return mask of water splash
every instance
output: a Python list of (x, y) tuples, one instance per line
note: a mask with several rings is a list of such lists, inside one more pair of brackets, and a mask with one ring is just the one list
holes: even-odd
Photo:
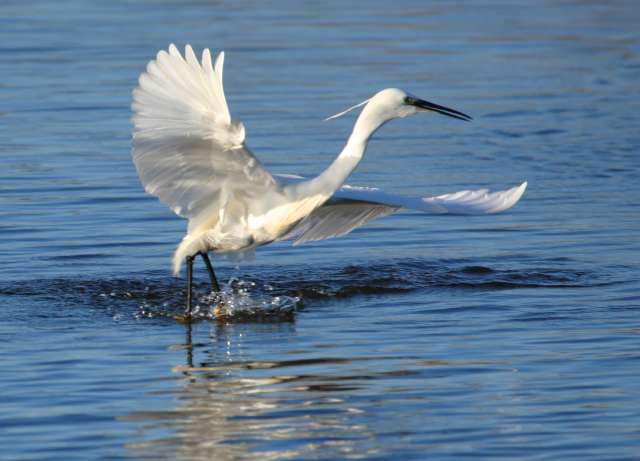
[[(302, 305), (301, 297), (274, 293), (273, 287), (269, 285), (259, 285), (255, 282), (232, 278), (225, 284), (220, 292), (210, 292), (203, 295), (196, 295), (192, 312), (192, 318), (196, 320), (206, 320), (229, 321), (246, 320), (267, 321), (273, 319), (291, 318)], [(137, 317), (142, 318), (165, 317), (180, 317), (182, 312), (173, 312), (168, 302), (163, 303), (160, 310), (154, 307), (145, 301), (140, 307)]]
[(269, 285), (260, 286), (255, 282), (232, 278), (220, 293), (211, 293), (201, 298), (199, 303), (204, 303), (207, 318), (225, 319), (253, 317), (258, 318), (273, 316), (280, 317), (292, 314), (302, 305), (300, 296), (277, 295), (273, 293), (273, 287)]

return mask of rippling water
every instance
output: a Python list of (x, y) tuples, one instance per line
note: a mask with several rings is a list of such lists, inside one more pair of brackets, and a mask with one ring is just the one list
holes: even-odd
[[(0, 446), (2, 459), (480, 459), (637, 459), (640, 450), (639, 201), (640, 99), (640, 10), (634, 2), (401, 2), (299, 4), (283, 2), (276, 7), (248, 2), (4, 2), (0, 6), (0, 299), (3, 305)], [(281, 243), (260, 249), (255, 262), (236, 267), (232, 262), (216, 261), (227, 298), (238, 309), (218, 320), (202, 320), (189, 327), (176, 320), (184, 301), (184, 280), (170, 277), (169, 259), (185, 224), (142, 190), (129, 156), (129, 94), (146, 62), (170, 42), (227, 50), (226, 89), (233, 113), (245, 122), (251, 147), (273, 172), (313, 174), (322, 170), (340, 149), (354, 117), (321, 124), (321, 120), (385, 87), (396, 86), (475, 116), (472, 124), (425, 116), (395, 122), (382, 128), (350, 182), (402, 193), (428, 195), (479, 187), (504, 188), (529, 180), (524, 200), (508, 213), (487, 217), (448, 217), (401, 213), (378, 221), (343, 238), (296, 247)], [(206, 273), (198, 266), (196, 296), (202, 318), (208, 318), (217, 301), (207, 292)]]

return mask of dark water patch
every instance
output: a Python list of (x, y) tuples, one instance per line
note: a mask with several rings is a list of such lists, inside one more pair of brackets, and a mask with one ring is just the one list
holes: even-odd
[[(346, 299), (361, 296), (401, 295), (411, 292), (453, 290), (488, 291), (518, 289), (575, 289), (609, 285), (624, 282), (608, 276), (603, 268), (599, 273), (589, 269), (572, 269), (570, 260), (540, 261), (527, 268), (509, 268), (509, 263), (501, 262), (492, 266), (475, 264), (469, 260), (449, 261), (410, 259), (401, 261), (393, 260), (366, 265), (349, 265), (342, 267), (306, 267), (283, 271), (279, 268), (266, 267), (252, 272), (236, 271), (235, 276), (224, 283), (221, 295), (211, 294), (209, 285), (198, 276), (194, 285), (195, 304), (194, 316), (201, 319), (270, 321), (274, 319), (291, 320), (295, 312), (315, 300)], [(184, 280), (164, 275), (136, 275), (135, 277), (98, 279), (93, 278), (45, 279), (0, 283), (0, 296), (32, 297), (44, 300), (62, 302), (123, 313), (132, 313), (142, 318), (174, 318), (183, 314), (186, 292)], [(51, 257), (47, 259), (68, 260), (104, 257), (108, 255), (90, 253)], [(456, 307), (463, 310), (469, 307)]]
[(386, 293), (401, 293), (424, 289), (459, 289), (496, 290), (526, 288), (584, 288), (603, 283), (614, 283), (609, 280), (603, 280), (600, 275), (590, 271), (551, 266), (522, 269), (491, 268), (483, 265), (445, 264), (424, 260), (409, 260), (401, 262), (391, 261), (387, 263), (362, 266), (348, 266), (340, 270), (325, 270), (315, 275), (312, 270), (304, 272), (304, 278), (300, 278), (297, 274), (285, 274), (272, 286), (284, 290), (295, 290), (303, 298), (327, 298)]
[(512, 319), (512, 321), (517, 322), (543, 322), (564, 321), (572, 319), (572, 317), (562, 315), (546, 313), (533, 313), (535, 314), (525, 315)]
[(522, 138), (524, 135), (524, 133), (517, 132), (512, 130), (508, 130), (498, 129), (493, 131), (496, 135), (507, 138)]
[(544, 130), (540, 130), (532, 131), (530, 134), (538, 136), (545, 136), (564, 133), (566, 131), (559, 129), (542, 129)]
[(462, 269), (463, 274), (464, 273), (471, 274), (477, 274), (482, 275), (489, 274), (494, 272), (494, 270), (490, 268), (482, 266), (467, 266)]
[(89, 301), (99, 306), (109, 299), (120, 301), (167, 300), (172, 296), (179, 296), (184, 288), (178, 279), (168, 277), (160, 278), (147, 277), (139, 280), (131, 279), (84, 279), (80, 278), (64, 279), (43, 279), (0, 284), (0, 295), (9, 296), (23, 296), (41, 298), (47, 300), (76, 301), (76, 302)]

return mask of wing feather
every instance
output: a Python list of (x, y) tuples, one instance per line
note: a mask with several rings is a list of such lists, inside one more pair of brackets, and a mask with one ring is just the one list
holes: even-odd
[[(202, 212), (221, 208), (234, 196), (233, 189), (239, 189), (246, 196), (259, 196), (275, 186), (275, 181), (244, 144), (245, 134), (243, 124), (231, 118), (224, 92), (222, 78), (224, 55), (220, 52), (213, 66), (209, 49), (204, 49), (200, 63), (190, 45), (186, 46), (184, 56), (172, 43), (167, 51), (161, 50), (141, 74), (138, 87), (133, 90), (133, 143), (132, 156), (145, 191), (156, 196), (179, 215), (197, 221)], [(227, 191), (221, 193), (223, 186)]]
[(297, 225), (281, 239), (293, 239), (295, 245), (307, 242), (327, 239), (344, 235), (376, 218), (388, 215), (401, 208), (368, 202), (350, 201), (345, 200), (323, 205), (314, 211)]
[[(293, 239), (295, 245), (310, 241), (321, 240), (344, 235), (376, 218), (391, 214), (403, 208), (431, 214), (461, 214), (465, 215), (498, 213), (514, 206), (522, 196), (527, 186), (526, 182), (507, 190), (491, 192), (487, 189), (461, 191), (432, 197), (408, 197), (384, 192), (377, 188), (345, 186), (338, 190), (331, 199), (300, 222), (281, 239)], [(294, 182), (303, 178), (290, 175), (279, 176), (282, 182)]]

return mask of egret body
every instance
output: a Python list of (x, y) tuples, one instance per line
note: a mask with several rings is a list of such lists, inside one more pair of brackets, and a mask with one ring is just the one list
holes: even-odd
[(462, 214), (496, 213), (512, 207), (524, 193), (526, 182), (511, 189), (491, 193), (487, 190), (465, 191), (434, 197), (406, 197), (386, 193), (374, 188), (351, 187), (343, 184), (363, 157), (370, 137), (386, 122), (421, 112), (435, 112), (466, 121), (472, 118), (463, 113), (421, 99), (395, 88), (382, 90), (359, 106), (364, 106), (342, 151), (329, 167), (312, 179), (289, 175), (271, 175), (245, 145), (245, 126), (230, 115), (223, 88), (224, 53), (220, 53), (213, 64), (209, 49), (205, 49), (199, 61), (188, 44), (183, 57), (173, 44), (167, 51), (161, 50), (140, 76), (138, 87), (133, 90), (133, 160), (146, 191), (156, 196), (177, 214), (188, 219), (188, 230), (173, 256), (173, 273), (178, 275), (183, 260), (187, 261), (187, 314), (191, 311), (192, 264), (195, 257), (201, 254), (207, 267), (214, 291), (220, 289), (207, 253), (235, 253), (251, 251), (258, 246), (284, 239), (292, 239), (299, 243), (343, 235), (375, 218), (406, 208), (433, 214), (451, 213)]

